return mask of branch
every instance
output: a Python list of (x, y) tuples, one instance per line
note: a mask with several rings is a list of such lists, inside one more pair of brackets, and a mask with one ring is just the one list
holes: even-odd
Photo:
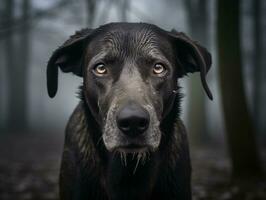
[(41, 9), (34, 12), (30, 14), (30, 16), (26, 21), (23, 17), (12, 20), (11, 24), (7, 21), (1, 20), (0, 24), (4, 24), (4, 26), (2, 27), (0, 27), (0, 38), (5, 36), (9, 31), (17, 30), (20, 29), (26, 25), (30, 24), (34, 21), (36, 21), (44, 18), (53, 17), (59, 13), (54, 11), (57, 11), (67, 6), (68, 6), (74, 2), (73, 0), (68, 0), (70, 1), (64, 0), (62, 0), (60, 1), (49, 8), (44, 10)]

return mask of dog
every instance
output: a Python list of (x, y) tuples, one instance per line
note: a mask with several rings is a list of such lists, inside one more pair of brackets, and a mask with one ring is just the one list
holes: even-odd
[(47, 84), (49, 97), (54, 97), (57, 91), (58, 79), (58, 67), (63, 72), (71, 72), (83, 78), (83, 83), (80, 89), (80, 101), (69, 120), (66, 130), (65, 140), (60, 172), (60, 199), (65, 200), (146, 200), (150, 199), (155, 200), (170, 199), (191, 200), (191, 169), (189, 151), (185, 127), (180, 119), (180, 103), (182, 95), (178, 84), (178, 80), (189, 73), (200, 72), (201, 82), (209, 98), (212, 99), (212, 95), (206, 81), (206, 75), (211, 66), (211, 55), (205, 48), (181, 32), (164, 30), (155, 25), (144, 23), (121, 23), (106, 24), (95, 29), (82, 29), (69, 38), (64, 44), (54, 51), (48, 62), (47, 69)]

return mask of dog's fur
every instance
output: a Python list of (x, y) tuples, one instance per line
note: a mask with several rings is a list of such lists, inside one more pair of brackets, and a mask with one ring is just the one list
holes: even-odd
[[(81, 101), (70, 118), (66, 130), (66, 135), (60, 175), (60, 198), (65, 200), (69, 199), (73, 200), (90, 199), (96, 200), (167, 199), (174, 199), (191, 200), (190, 182), (191, 170), (187, 138), (185, 129), (182, 122), (179, 118), (179, 108), (181, 97), (177, 80), (188, 73), (200, 72), (202, 84), (208, 96), (213, 98), (206, 82), (205, 76), (211, 65), (211, 57), (207, 50), (184, 34), (174, 30), (170, 32), (161, 29), (157, 26), (143, 23), (111, 23), (95, 29), (84, 29), (78, 32), (57, 49), (49, 60), (47, 68), (47, 80), (49, 97), (54, 97), (57, 89), (58, 66), (64, 72), (71, 72), (84, 78), (83, 84), (80, 89)], [(116, 123), (116, 117), (122, 108), (133, 103), (146, 110), (150, 119), (149, 126), (145, 133), (133, 139), (121, 133)], [(152, 70), (156, 63), (164, 67), (165, 73), (159, 75), (153, 74)], [(107, 67), (107, 74), (95, 74), (95, 67), (100, 64)]]

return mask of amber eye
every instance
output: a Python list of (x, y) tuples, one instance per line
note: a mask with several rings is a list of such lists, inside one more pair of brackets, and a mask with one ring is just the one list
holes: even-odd
[(97, 64), (94, 68), (93, 70), (96, 75), (105, 75), (107, 73), (107, 69), (103, 63), (99, 63), (101, 64)]
[(158, 63), (154, 65), (153, 69), (153, 73), (156, 75), (160, 75), (164, 73), (165, 71), (166, 73), (166, 68), (164, 67), (165, 66), (159, 63)]

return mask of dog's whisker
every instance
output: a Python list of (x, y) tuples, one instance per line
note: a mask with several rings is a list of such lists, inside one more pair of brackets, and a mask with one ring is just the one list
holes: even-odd
[(123, 152), (124, 162), (125, 166), (127, 166), (127, 156), (126, 152)]
[(138, 153), (137, 158), (137, 160), (133, 173), (134, 175), (136, 171), (139, 164), (139, 162), (141, 158), (141, 153)]
[(120, 159), (120, 164), (121, 162), (122, 166), (124, 165), (123, 158), (123, 153), (120, 151), (118, 151)]
[(133, 152), (132, 159), (133, 161), (136, 153), (137, 152)]
[(150, 160), (150, 153), (151, 152), (147, 151), (147, 159)]
[(142, 154), (142, 160), (141, 158), (142, 165), (144, 165), (146, 160), (146, 155), (147, 155), (145, 150)]
[(113, 161), (114, 157), (117, 157), (115, 156), (119, 153), (116, 149), (113, 153), (112, 158)]
[(96, 146), (98, 146), (100, 142), (103, 138), (103, 136), (101, 136), (98, 140), (96, 144)]
[(120, 153), (120, 158), (122, 166), (124, 164), (123, 159), (123, 153), (122, 152), (118, 152)]

